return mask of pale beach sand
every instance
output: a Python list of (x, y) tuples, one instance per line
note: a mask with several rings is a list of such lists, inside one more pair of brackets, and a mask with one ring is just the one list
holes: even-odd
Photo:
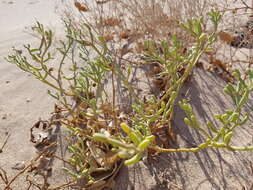
[[(56, 1), (46, 0), (24, 0), (4, 1), (0, 0), (0, 5), (0, 85), (0, 141), (1, 145), (5, 137), (5, 133), (7, 132), (11, 134), (4, 149), (0, 156), (0, 166), (6, 170), (11, 177), (18, 171), (11, 169), (16, 163), (29, 161), (35, 155), (35, 150), (29, 139), (29, 129), (40, 117), (47, 119), (50, 113), (53, 109), (53, 101), (47, 94), (47, 87), (15, 66), (3, 59), (10, 53), (13, 46), (18, 47), (22, 47), (22, 45), (32, 42), (34, 39), (31, 35), (26, 32), (28, 28), (38, 20), (42, 23), (53, 28), (59, 28), (60, 24), (60, 18), (55, 12)], [(23, 184), (22, 179), (21, 182), (14, 187), (17, 187)], [(22, 189), (22, 186), (16, 189)]]

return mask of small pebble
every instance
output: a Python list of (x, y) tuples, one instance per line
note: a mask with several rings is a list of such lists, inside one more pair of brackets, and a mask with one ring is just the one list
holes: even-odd
[(11, 82), (9, 81), (8, 79), (6, 82), (7, 84)]
[(31, 102), (31, 99), (27, 98), (26, 101), (27, 103)]
[(7, 119), (7, 114), (4, 114), (2, 117), (3, 120)]

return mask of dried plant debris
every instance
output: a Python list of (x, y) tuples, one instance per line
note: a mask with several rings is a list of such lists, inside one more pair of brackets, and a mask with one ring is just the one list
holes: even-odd
[(152, 134), (154, 134), (156, 136), (155, 143), (159, 146), (166, 148), (170, 148), (176, 141), (176, 135), (173, 128), (170, 124), (170, 122), (165, 123), (159, 122), (157, 122), (153, 124), (152, 129)]
[[(50, 125), (48, 121), (44, 121), (40, 120), (37, 122), (36, 122), (30, 130), (31, 139), (31, 142), (35, 143), (35, 147), (39, 147), (44, 145), (48, 145), (50, 144), (49, 139), (50, 141), (50, 132), (52, 129), (51, 127), (49, 130), (49, 125)], [(35, 133), (36, 128), (37, 130)]]
[(103, 21), (102, 25), (105, 26), (111, 27), (118, 26), (121, 22), (121, 20), (117, 18), (111, 17), (107, 18), (103, 19), (102, 23)]
[[(69, 167), (64, 168), (65, 171), (74, 177), (77, 177), (77, 183), (73, 186), (78, 186), (78, 181), (86, 179), (86, 189), (102, 189), (105, 187), (111, 187), (113, 180), (121, 165), (121, 161), (116, 153), (112, 152), (111, 149), (103, 144), (95, 142), (91, 139), (87, 138), (86, 136), (93, 133), (92, 129), (113, 131), (108, 127), (113, 115), (111, 106), (105, 104), (101, 105), (101, 113), (104, 113), (104, 117), (97, 118), (95, 117), (85, 118), (81, 113), (86, 110), (88, 111), (89, 107), (83, 102), (76, 101), (79, 102), (75, 107), (75, 111), (67, 119), (63, 117), (57, 119), (57, 121), (51, 118), (50, 121), (38, 120), (31, 129), (31, 140), (35, 145), (39, 153), (44, 152), (37, 162), (32, 165), (30, 172), (44, 176), (45, 178), (49, 176), (52, 171), (52, 165), (55, 153), (57, 148), (55, 134), (54, 133), (55, 123), (68, 126), (73, 131), (78, 130), (82, 130), (81, 136), (77, 138), (73, 136), (75, 142), (68, 148), (72, 156), (68, 162)], [(59, 111), (59, 107), (56, 106), (57, 110), (57, 115), (60, 115)], [(86, 171), (84, 179), (84, 173), (83, 168)], [(83, 167), (76, 163), (78, 161)], [(34, 132), (39, 129), (39, 132)], [(52, 146), (50, 149), (49, 146)]]
[(253, 47), (253, 21), (251, 17), (242, 28), (239, 30), (234, 31), (235, 34), (233, 36), (227, 33), (223, 32), (221, 33), (223, 38), (220, 38), (224, 41), (229, 44), (233, 47), (238, 48), (245, 48), (252, 49)]
[(205, 53), (202, 57), (198, 62), (197, 67), (199, 68), (210, 72), (213, 73), (218, 76), (226, 82), (229, 83), (234, 83), (235, 79), (233, 75), (232, 74), (233, 71), (232, 64), (228, 62), (223, 61), (220, 59), (216, 58), (216, 56), (215, 52), (205, 52)]
[(0, 153), (2, 153), (5, 146), (6, 145), (9, 138), (11, 134), (12, 133), (6, 132), (5, 135), (3, 142), (1, 142), (2, 144), (0, 146)]
[(7, 175), (7, 172), (3, 169), (0, 167), (0, 177), (4, 184), (7, 184), (5, 185), (9, 184), (9, 179)]
[(89, 11), (88, 7), (84, 4), (83, 4), (79, 2), (77, 0), (74, 4), (77, 9), (81, 12), (85, 12)]
[(41, 119), (38, 121), (31, 127), (30, 132), (30, 141), (35, 144), (36, 145), (34, 145), (37, 150), (38, 158), (36, 161), (32, 162), (29, 168), (29, 172), (43, 177), (44, 181), (43, 184), (36, 184), (34, 180), (33, 183), (28, 177), (27, 180), (31, 185), (31, 182), (34, 186), (47, 189), (50, 185), (48, 182), (48, 176), (49, 178), (52, 174), (52, 168), (56, 153), (58, 145), (58, 139), (60, 128), (60, 124), (58, 120), (60, 119), (59, 112), (60, 108), (57, 106), (55, 106), (55, 109), (50, 119), (48, 120), (41, 120)]
[(231, 44), (235, 39), (235, 37), (231, 36), (229, 33), (222, 31), (220, 32), (219, 33), (219, 38), (224, 42), (228, 44)]

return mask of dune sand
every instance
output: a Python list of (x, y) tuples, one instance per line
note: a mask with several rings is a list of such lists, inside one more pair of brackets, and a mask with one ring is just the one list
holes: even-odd
[[(0, 143), (2, 143), (8, 132), (10, 136), (5, 147), (0, 155), (0, 166), (7, 171), (8, 175), (12, 176), (19, 171), (11, 168), (17, 163), (29, 161), (35, 154), (35, 150), (29, 139), (29, 129), (39, 117), (48, 118), (50, 113), (53, 109), (53, 102), (51, 98), (47, 96), (47, 87), (15, 66), (4, 60), (4, 57), (10, 53), (13, 46), (20, 47), (25, 43), (31, 43), (34, 39), (27, 31), (27, 29), (38, 20), (40, 22), (53, 28), (59, 28), (60, 24), (60, 19), (55, 10), (56, 1), (44, 0), (23, 0), (21, 1), (16, 0), (12, 1), (0, 1), (0, 82), (1, 80), (0, 89)], [(24, 189), (22, 179), (21, 182), (17, 184), (14, 189)]]
[[(46, 95), (47, 87), (36, 80), (26, 73), (19, 70), (16, 66), (6, 62), (4, 58), (10, 51), (13, 46), (19, 47), (24, 43), (33, 42), (32, 37), (25, 31), (25, 27), (28, 27), (37, 20), (56, 29), (60, 27), (60, 18), (55, 12), (55, 6), (58, 1), (46, 0), (1, 0), (0, 3), (0, 146), (8, 132), (10, 136), (0, 156), (0, 167), (6, 170), (10, 177), (15, 175), (18, 171), (12, 168), (16, 163), (23, 162), (28, 162), (35, 154), (35, 150), (29, 139), (29, 129), (40, 117), (44, 118), (48, 118), (50, 113), (53, 109), (54, 102), (50, 97)], [(184, 153), (162, 154), (148, 165), (141, 163), (139, 165), (129, 168), (123, 168), (117, 180), (117, 184), (115, 189), (134, 189), (138, 190), (143, 189), (150, 189), (154, 190), (163, 189), (241, 189), (253, 189), (253, 174), (250, 167), (250, 163), (253, 159), (253, 152), (248, 152), (236, 153), (220, 150), (208, 150), (197, 153)], [(198, 114), (204, 121), (212, 116), (212, 114), (219, 112), (231, 106), (231, 102), (222, 94), (222, 90), (225, 85), (224, 81), (216, 76), (201, 70), (196, 70), (196, 76), (193, 81), (186, 85), (185, 90), (189, 89), (190, 96), (194, 101), (194, 106)], [(189, 139), (191, 143), (198, 142), (198, 135), (185, 127), (181, 117), (182, 113), (178, 110), (174, 124), (177, 127), (178, 139), (187, 146)], [(252, 143), (253, 126), (249, 121), (249, 126), (239, 132), (236, 137), (237, 143), (248, 144)], [(63, 173), (60, 172), (60, 164), (57, 165), (52, 180), (54, 184), (64, 182)], [(20, 177), (13, 187), (21, 190), (25, 189), (24, 179)], [(248, 111), (252, 110), (252, 105), (249, 103)]]

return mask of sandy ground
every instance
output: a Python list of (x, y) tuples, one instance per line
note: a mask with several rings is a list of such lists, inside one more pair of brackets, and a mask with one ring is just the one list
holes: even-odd
[[(27, 162), (35, 155), (35, 150), (30, 141), (29, 132), (29, 128), (40, 118), (48, 118), (50, 113), (53, 109), (53, 102), (51, 98), (46, 95), (47, 87), (26, 73), (19, 70), (16, 66), (11, 64), (4, 60), (4, 57), (9, 54), (13, 46), (19, 47), (23, 44), (32, 42), (33, 38), (31, 35), (26, 32), (26, 28), (31, 26), (36, 20), (55, 29), (59, 28), (60, 24), (60, 18), (55, 12), (55, 5), (56, 1), (44, 0), (1, 1), (0, 2), (0, 76), (1, 83), (0, 88), (0, 139), (1, 145), (6, 137), (5, 135), (7, 132), (11, 134), (3, 151), (0, 155), (0, 167), (6, 170), (9, 176), (15, 175), (18, 171), (12, 168), (16, 163)], [(22, 179), (20, 183), (16, 184), (15, 189), (24, 189)]]
[[(35, 150), (29, 139), (29, 130), (33, 123), (37, 121), (39, 117), (48, 118), (50, 113), (53, 109), (53, 101), (50, 97), (46, 95), (47, 87), (34, 79), (26, 73), (20, 71), (17, 67), (6, 62), (4, 58), (10, 51), (13, 46), (19, 46), (24, 43), (32, 42), (32, 38), (29, 34), (25, 32), (25, 27), (28, 27), (37, 20), (56, 29), (60, 27), (60, 21), (59, 17), (55, 12), (55, 1), (49, 0), (19, 0), (7, 1), (0, 0), (0, 113), (0, 146), (3, 141), (7, 132), (11, 135), (0, 156), (0, 167), (6, 170), (9, 176), (14, 176), (18, 171), (11, 168), (17, 163), (22, 162), (28, 162), (35, 154)], [(152, 189), (152, 190), (175, 189), (225, 189), (232, 189), (249, 190), (253, 189), (253, 174), (250, 167), (250, 163), (253, 159), (253, 152), (234, 153), (226, 151), (216, 150), (209, 150), (196, 153), (184, 153), (162, 154), (148, 162), (143, 162), (134, 167), (122, 169), (117, 179), (117, 184), (115, 189), (130, 190)], [(222, 90), (225, 85), (224, 81), (216, 76), (201, 70), (196, 70), (196, 75), (192, 81), (186, 85), (185, 90), (189, 90), (190, 97), (193, 99), (195, 109), (200, 117), (205, 121), (212, 117), (212, 114), (223, 111), (226, 108), (231, 107), (231, 103), (226, 96), (223, 95)], [(174, 124), (177, 129), (178, 141), (187, 146), (197, 143), (201, 140), (197, 134), (187, 128), (182, 121), (182, 113), (177, 107)], [(238, 132), (235, 143), (252, 144), (253, 132), (252, 121), (245, 129)], [(60, 165), (56, 164), (52, 181), (56, 184), (64, 181), (60, 169)], [(24, 181), (21, 177), (13, 187), (21, 190), (25, 189)], [(252, 110), (252, 104), (248, 104), (248, 111)]]

